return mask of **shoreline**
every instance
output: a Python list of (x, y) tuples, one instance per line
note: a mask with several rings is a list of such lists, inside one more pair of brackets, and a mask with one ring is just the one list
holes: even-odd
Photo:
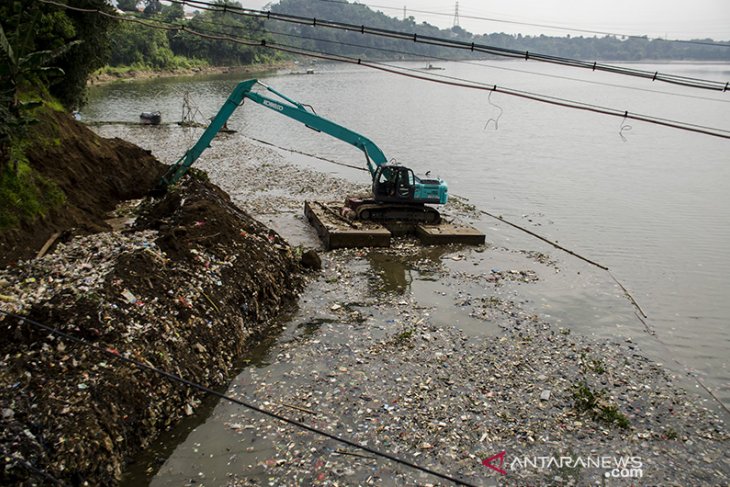
[(154, 79), (179, 77), (215, 75), (233, 73), (250, 74), (289, 68), (295, 65), (293, 61), (283, 61), (279, 62), (254, 64), (239, 66), (210, 66), (191, 68), (182, 68), (170, 70), (131, 70), (120, 73), (95, 73), (90, 76), (86, 86), (97, 86), (116, 82), (139, 81)]
[[(116, 82), (139, 81), (164, 78), (185, 77), (227, 74), (232, 73), (251, 74), (283, 69), (291, 69), (298, 65), (294, 60), (269, 63), (255, 64), (240, 66), (210, 66), (190, 68), (182, 68), (170, 70), (131, 70), (120, 73), (95, 73), (90, 76), (87, 82), (87, 86), (98, 86)], [(605, 63), (634, 65), (638, 64), (657, 65), (705, 65), (726, 64), (730, 63), (721, 61), (687, 60), (658, 60), (654, 59), (638, 60), (622, 60), (598, 59), (597, 62)], [(511, 62), (515, 60), (498, 57), (493, 58), (487, 57), (482, 59), (470, 60), (493, 62), (498, 61)], [(416, 63), (422, 63), (427, 61), (431, 58), (415, 58), (399, 60), (386, 60), (390, 61), (400, 61)], [(436, 60), (435, 63), (454, 62), (462, 62), (469, 58), (460, 59)], [(376, 58), (371, 61), (378, 61)]]

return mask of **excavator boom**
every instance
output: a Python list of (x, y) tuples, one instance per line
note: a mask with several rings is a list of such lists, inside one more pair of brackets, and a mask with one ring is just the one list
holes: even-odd
[[(379, 147), (366, 137), (308, 111), (303, 105), (293, 100), (255, 79), (251, 79), (240, 83), (236, 86), (207, 128), (196, 143), (170, 168), (161, 181), (161, 185), (166, 187), (177, 182), (208, 147), (217, 134), (226, 123), (232, 114), (243, 102), (247, 98), (265, 107), (301, 122), (310, 128), (323, 132), (352, 145), (363, 151), (366, 156), (368, 169), (373, 178), (378, 166), (387, 163), (387, 159)], [(251, 91), (256, 84), (263, 86), (269, 91), (280, 97), (283, 101), (276, 100)]]
[[(424, 203), (445, 204), (448, 196), (446, 183), (439, 179), (421, 179), (415, 176), (410, 169), (396, 164), (390, 164), (381, 149), (366, 137), (320, 116), (311, 109), (255, 79), (251, 79), (238, 84), (197, 142), (174, 164), (170, 168), (160, 181), (158, 189), (163, 190), (179, 181), (210, 144), (216, 135), (226, 123), (232, 114), (247, 98), (265, 107), (302, 123), (308, 127), (331, 136), (355, 146), (365, 154), (367, 166), (373, 181), (373, 203), (367, 207), (373, 215), (401, 215), (405, 211), (394, 211), (399, 205), (401, 210), (406, 207), (416, 207), (415, 213), (420, 213)], [(278, 99), (265, 96), (252, 90), (258, 84), (278, 97)], [(438, 212), (425, 206), (425, 212), (430, 211), (432, 217), (438, 219)]]

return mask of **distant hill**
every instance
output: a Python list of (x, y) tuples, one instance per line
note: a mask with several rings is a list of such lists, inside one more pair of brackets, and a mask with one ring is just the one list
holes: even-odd
[[(441, 29), (425, 22), (417, 24), (414, 18), (398, 19), (356, 3), (303, 0), (281, 0), (271, 6), (271, 11), (305, 17), (330, 20), (391, 30), (478, 43), (497, 47), (529, 51), (544, 54), (588, 60), (609, 60), (628, 61), (651, 60), (681, 60), (730, 62), (730, 47), (717, 47), (721, 44), (730, 46), (729, 42), (717, 43), (709, 39), (696, 40), (702, 44), (631, 37), (624, 40), (614, 36), (575, 37), (529, 36), (494, 33), (475, 35), (459, 27)], [(432, 46), (351, 32), (267, 20), (266, 26), (280, 42), (321, 52), (372, 59), (412, 59), (420, 56), (429, 57), (458, 58), (473, 57), (467, 52), (444, 47)]]

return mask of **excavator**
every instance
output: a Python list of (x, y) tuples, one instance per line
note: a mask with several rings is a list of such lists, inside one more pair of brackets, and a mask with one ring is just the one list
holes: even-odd
[[(358, 220), (385, 221), (403, 221), (419, 223), (436, 224), (440, 221), (439, 211), (425, 204), (446, 204), (448, 197), (447, 183), (439, 178), (417, 177), (411, 169), (396, 163), (389, 162), (382, 150), (368, 138), (316, 114), (311, 106), (302, 104), (292, 99), (255, 79), (251, 79), (239, 83), (196, 143), (172, 166), (162, 178), (157, 189), (158, 193), (179, 181), (210, 144), (214, 137), (224, 126), (234, 111), (247, 99), (302, 123), (307, 127), (353, 145), (364, 153), (367, 167), (372, 177), (372, 196), (364, 198), (351, 197), (347, 199), (345, 205)], [(253, 91), (258, 84), (279, 98), (275, 99)]]

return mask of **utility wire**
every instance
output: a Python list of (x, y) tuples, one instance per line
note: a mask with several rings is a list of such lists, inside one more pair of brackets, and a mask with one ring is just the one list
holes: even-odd
[[(460, 13), (458, 17), (469, 19), (528, 26), (583, 33), (594, 34), (644, 40), (682, 43), (726, 48), (730, 47), (730, 44), (725, 44), (718, 42), (710, 42), (695, 40), (688, 40), (656, 38), (646, 36), (625, 34), (604, 31), (584, 29), (538, 23), (533, 23), (501, 19), (497, 18), (471, 15), (467, 15)], [(407, 12), (412, 12), (433, 15), (450, 17), (454, 16), (453, 12), (447, 13), (407, 8)], [(368, 7), (401, 11), (403, 8), (377, 5), (357, 2), (357, 5), (363, 5)], [(320, 0), (321, 2), (354, 5), (356, 4), (341, 0)]]
[[(456, 82), (455, 86), (486, 89), (491, 92), (497, 91), (517, 96), (526, 95), (542, 99), (532, 98), (538, 101), (545, 101), (563, 106), (569, 103), (571, 108), (588, 109), (594, 111), (599, 110), (606, 115), (611, 110), (615, 116), (646, 121), (651, 118), (661, 125), (680, 124), (686, 127), (690, 127), (691, 131), (704, 130), (725, 132), (730, 136), (730, 130), (722, 129), (657, 117), (640, 115), (644, 119), (636, 118), (636, 114), (629, 114), (629, 112), (547, 95), (543, 95), (520, 90), (511, 89), (481, 82), (431, 72), (428, 76), (422, 76), (422, 70), (394, 65), (383, 62), (367, 61), (329, 53), (306, 50), (299, 54), (330, 60), (353, 63), (377, 69), (389, 71), (385, 67), (406, 72), (390, 71), (391, 73), (409, 76), (407, 72), (417, 73), (413, 77), (428, 81), (442, 83), (444, 82), (433, 78), (437, 77)], [(238, 36), (233, 36), (225, 32), (204, 30), (193, 31), (185, 27), (186, 32), (202, 35), (219, 36), (223, 39), (244, 44), (262, 42), (256, 46), (272, 47), (279, 50), (294, 49), (301, 49), (295, 46), (280, 44), (270, 41), (256, 41), (249, 38), (242, 38)], [(331, 41), (337, 44), (347, 44), (336, 41)], [(713, 100), (709, 98), (702, 99)]]
[(21, 324), (24, 322), (57, 336), (81, 345), (132, 366), (155, 373), (171, 381), (179, 383), (246, 408), (269, 417), (310, 432), (367, 452), (377, 456), (456, 484), (471, 487), (478, 487), (471, 483), (417, 464), (387, 452), (381, 451), (371, 447), (286, 417), (274, 412), (263, 409), (253, 404), (230, 396), (138, 360), (128, 357), (118, 351), (102, 347), (86, 340), (61, 331), (56, 327), (52, 327), (31, 319), (9, 312), (0, 309), (0, 314), (20, 320)]
[[(411, 56), (429, 60), (436, 60), (461, 64), (466, 64), (482, 68), (508, 71), (550, 78), (559, 79), (588, 84), (651, 93), (724, 103), (730, 103), (730, 100), (724, 100), (715, 98), (643, 88), (618, 84), (595, 81), (552, 74), (493, 65), (482, 62), (459, 59), (458, 60), (404, 50), (399, 50), (340, 41), (318, 37), (289, 33), (266, 28), (265, 32), (277, 36), (294, 38), (344, 46), (360, 48), (380, 52)], [(196, 20), (196, 23), (216, 27), (233, 27), (202, 20)], [(207, 31), (211, 33), (221, 35), (229, 35), (228, 33), (219, 31)]]
[(250, 9), (226, 4), (222, 5), (196, 0), (168, 0), (172, 3), (190, 6), (204, 10), (267, 20), (276, 20), (295, 24), (349, 31), (418, 43), (513, 58), (538, 61), (572, 67), (601, 71), (659, 81), (694, 88), (726, 92), (730, 87), (730, 82), (724, 82), (648, 71), (608, 64), (574, 59), (475, 43), (391, 30), (307, 17)]
[[(467, 88), (499, 93), (563, 107), (588, 111), (601, 114), (642, 121), (663, 126), (730, 139), (730, 130), (700, 125), (647, 115), (637, 114), (628, 111), (599, 106), (557, 97), (508, 88), (440, 74), (423, 75), (421, 70), (372, 61), (365, 61), (350, 57), (301, 49), (293, 46), (263, 40), (258, 45), (293, 54), (298, 54), (325, 60), (336, 61), (364, 66), (390, 73), (417, 79), (456, 87)], [(196, 32), (186, 28), (184, 31), (205, 37), (221, 40), (228, 40), (250, 45), (247, 41), (242, 41), (226, 34), (222, 35), (218, 34), (211, 35), (200, 32)]]
[(256, 41), (242, 39), (231, 35), (209, 34), (191, 29), (186, 26), (161, 22), (153, 23), (135, 18), (121, 17), (96, 9), (85, 9), (73, 7), (50, 0), (38, 0), (44, 3), (75, 11), (94, 13), (121, 21), (131, 22), (162, 30), (185, 32), (202, 38), (232, 42), (253, 47), (261, 47), (297, 55), (308, 56), (313, 58), (359, 65), (389, 73), (450, 86), (494, 92), (548, 104), (622, 118), (624, 120), (634, 120), (726, 139), (730, 139), (730, 130), (704, 126), (616, 109), (610, 108), (519, 90), (441, 75), (426, 76), (418, 70), (393, 66), (383, 63), (364, 61), (362, 59), (308, 50), (263, 39)]
[(279, 146), (273, 143), (249, 136), (243, 136), (256, 142), (289, 152), (298, 154), (317, 159), (333, 164), (361, 171), (370, 172), (366, 168), (333, 160), (320, 156), (294, 149)]
[[(266, 28), (265, 31), (271, 34), (285, 37), (289, 37), (326, 43), (366, 49), (380, 52), (384, 52), (418, 57), (428, 60), (436, 60), (476, 66), (483, 68), (501, 70), (521, 73), (594, 85), (611, 87), (658, 94), (725, 103), (730, 103), (730, 100), (724, 100), (715, 98), (672, 92), (642, 88), (618, 84), (595, 81), (552, 74), (493, 65), (482, 62), (462, 60), (456, 60), (443, 57), (430, 55), (408, 51), (369, 46), (368, 45), (338, 41), (310, 36), (287, 33)], [(208, 21), (198, 21), (199, 23), (215, 26), (219, 25)], [(217, 32), (217, 34), (228, 35), (223, 32)]]

